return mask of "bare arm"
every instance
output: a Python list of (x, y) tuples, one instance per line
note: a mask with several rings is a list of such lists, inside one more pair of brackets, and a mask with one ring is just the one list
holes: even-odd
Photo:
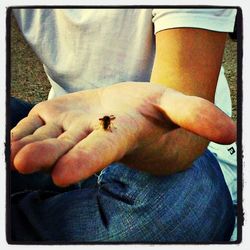
[[(187, 94), (196, 95), (207, 93), (207, 99), (212, 98), (213, 94), (209, 98), (209, 93), (214, 93), (211, 87), (204, 91), (205, 81), (202, 88), (197, 84), (192, 84), (191, 78), (186, 77), (190, 82), (190, 89), (180, 80), (168, 80), (169, 73), (166, 68), (164, 56), (168, 50), (160, 48), (165, 44), (157, 35), (157, 52), (151, 81), (164, 85), (143, 83), (118, 83), (111, 86), (68, 94), (39, 104), (34, 107), (26, 118), (21, 121), (11, 132), (11, 161), (14, 169), (24, 174), (50, 169), (54, 184), (61, 186), (66, 186), (87, 178), (113, 162), (120, 161), (125, 163), (132, 167), (155, 174), (170, 174), (187, 168), (195, 158), (201, 154), (206, 147), (208, 142), (205, 138), (221, 143), (232, 143), (235, 139), (235, 125), (230, 118), (208, 101), (202, 98), (183, 94), (171, 88), (175, 88)], [(110, 131), (97, 127), (102, 117), (110, 115), (116, 117), (112, 122), (117, 129)], [(187, 75), (189, 72), (188, 68), (182, 66)], [(167, 69), (172, 71), (178, 67), (174, 66)], [(177, 70), (176, 79), (182, 75)], [(179, 53), (177, 49), (176, 55), (185, 56)], [(177, 86), (168, 85), (169, 81)]]
[[(156, 34), (156, 53), (154, 65), (151, 77), (151, 82), (175, 89), (183, 93), (188, 95), (201, 97), (213, 102), (219, 73), (222, 61), (226, 38), (227, 34), (200, 29), (186, 28), (180, 28), (178, 29), (172, 29), (161, 31)], [(168, 142), (165, 146), (165, 156), (167, 160), (168, 167), (164, 169), (163, 174), (174, 171), (182, 170), (186, 168), (200, 155), (201, 155), (208, 145), (209, 141), (182, 128), (179, 128), (168, 134)], [(171, 105), (168, 107), (173, 107), (168, 113), (175, 113), (178, 106)]]

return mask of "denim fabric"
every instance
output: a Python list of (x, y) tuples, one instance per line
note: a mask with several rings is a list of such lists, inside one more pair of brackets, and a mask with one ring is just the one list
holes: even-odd
[(103, 170), (98, 176), (94, 176), (87, 180), (63, 189), (54, 186), (49, 175), (44, 173), (38, 173), (26, 176), (13, 172), (11, 179), (11, 216), (10, 221), (12, 242), (48, 242), (52, 243), (65, 242), (85, 243), (90, 242), (118, 242), (127, 243), (131, 242), (160, 243), (180, 242), (184, 243), (193, 242), (202, 242), (225, 241), (229, 240), (234, 226), (234, 212), (231, 198), (218, 163), (212, 154), (207, 149), (204, 154), (196, 160), (188, 170), (170, 176), (158, 177), (130, 168), (120, 163), (114, 163)]
[(22, 119), (27, 116), (29, 112), (33, 106), (33, 104), (29, 103), (19, 99), (12, 97), (10, 99), (10, 125), (12, 129), (21, 119)]

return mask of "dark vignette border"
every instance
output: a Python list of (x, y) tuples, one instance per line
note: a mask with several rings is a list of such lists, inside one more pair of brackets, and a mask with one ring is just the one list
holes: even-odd
[(86, 245), (103, 245), (107, 244), (103, 242), (63, 242), (45, 241), (41, 242), (35, 241), (26, 242), (20, 241), (13, 241), (11, 238), (11, 231), (10, 222), (11, 218), (10, 185), (10, 101), (11, 79), (11, 49), (10, 45), (11, 37), (11, 15), (12, 9), (17, 9), (24, 8), (29, 9), (34, 8), (38, 9), (43, 8), (47, 9), (52, 8), (60, 9), (73, 8), (77, 9), (82, 8), (94, 9), (95, 8), (107, 9), (122, 8), (237, 8), (237, 13), (235, 25), (235, 32), (237, 39), (237, 190), (238, 202), (236, 210), (237, 214), (237, 240), (232, 242), (203, 242), (199, 243), (195, 242), (182, 243), (178, 242), (173, 243), (161, 242), (157, 243), (153, 242), (113, 242), (108, 243), (114, 245), (124, 244), (128, 245), (133, 244), (162, 244), (166, 245), (173, 244), (191, 244), (195, 245), (220, 244), (228, 244), (226, 245), (238, 244), (242, 242), (242, 227), (244, 224), (244, 215), (242, 201), (242, 197), (243, 187), (242, 183), (243, 179), (242, 170), (242, 160), (243, 156), (242, 147), (242, 93), (243, 89), (242, 85), (242, 68), (243, 46), (243, 19), (241, 6), (219, 6), (197, 5), (167, 5), (163, 6), (151, 5), (104, 5), (78, 6), (70, 5), (46, 6), (40, 5), (24, 6), (18, 5), (20, 6), (11, 6), (6, 9), (6, 85), (6, 133), (5, 150), (6, 172), (6, 239), (9, 244), (18, 245), (75, 245), (79, 244)]

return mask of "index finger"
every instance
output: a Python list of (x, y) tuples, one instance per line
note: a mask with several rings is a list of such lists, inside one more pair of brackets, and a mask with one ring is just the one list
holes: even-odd
[(122, 131), (114, 131), (112, 132), (99, 129), (89, 134), (86, 138), (81, 141), (66, 154), (58, 160), (52, 172), (52, 177), (55, 184), (59, 186), (66, 186), (77, 182), (81, 180), (85, 179), (98, 172), (113, 162), (120, 160), (125, 154), (135, 146), (135, 138), (132, 137), (133, 133), (128, 134), (128, 131), (120, 130)]

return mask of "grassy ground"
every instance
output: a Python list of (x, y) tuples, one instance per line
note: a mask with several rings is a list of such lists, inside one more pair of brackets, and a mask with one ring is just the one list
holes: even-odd
[(33, 103), (37, 103), (43, 100), (46, 100), (48, 93), (50, 89), (50, 85), (46, 75), (45, 75), (42, 64), (40, 62), (37, 57), (28, 44), (27, 44), (19, 30), (15, 19), (12, 16), (11, 23), (11, 95)]
[[(11, 95), (33, 103), (37, 103), (47, 98), (50, 87), (48, 80), (43, 70), (43, 68), (40, 62), (33, 51), (31, 49), (22, 36), (17, 26), (16, 22), (13, 17), (11, 20), (11, 88)], [(223, 60), (223, 64), (225, 68), (226, 77), (227, 77), (231, 91), (232, 100), (233, 106), (233, 119), (236, 120), (237, 116), (236, 109), (237, 111), (237, 87), (236, 83), (237, 77), (237, 42), (229, 38), (227, 41)]]
[(232, 106), (233, 118), (235, 121), (237, 118), (237, 41), (230, 39), (228, 39), (226, 44), (226, 48), (224, 53), (223, 64), (225, 70), (225, 74), (228, 81), (231, 93), (232, 102)]

